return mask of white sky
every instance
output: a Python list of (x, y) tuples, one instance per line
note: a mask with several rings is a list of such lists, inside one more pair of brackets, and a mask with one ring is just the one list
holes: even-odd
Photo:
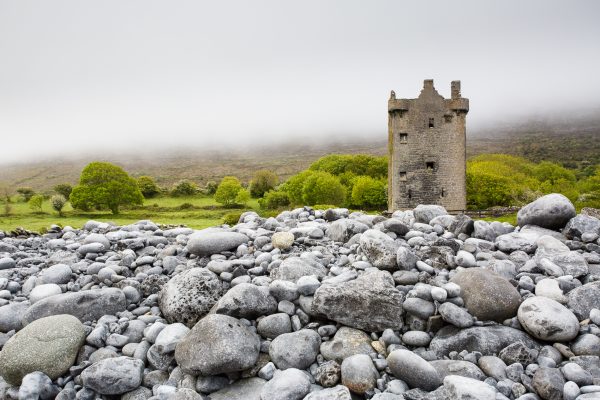
[(175, 146), (211, 146), (217, 144), (251, 145), (301, 137), (317, 140), (330, 136), (385, 137), (387, 128), (387, 101), (391, 88), (401, 97), (417, 97), (424, 78), (433, 78), (440, 93), (448, 97), (450, 80), (461, 79), (463, 95), (472, 101), (467, 129), (533, 112), (553, 114), (600, 106), (600, 1), (509, 0), (497, 1), (302, 0), (175, 1), (137, 0), (0, 0), (0, 163), (43, 156), (71, 155), (81, 151), (138, 151)]

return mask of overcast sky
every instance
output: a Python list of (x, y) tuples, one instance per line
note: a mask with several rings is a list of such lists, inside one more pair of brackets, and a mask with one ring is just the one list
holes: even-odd
[(387, 101), (391, 88), (401, 97), (417, 97), (424, 78), (433, 78), (440, 94), (449, 96), (451, 80), (461, 79), (463, 96), (471, 99), (467, 129), (533, 112), (557, 115), (579, 107), (600, 107), (600, 1), (562, 1), (540, 0), (467, 1), (241, 0), (237, 1), (119, 0), (0, 0), (0, 163), (45, 155), (72, 155), (80, 151), (142, 150), (162, 146), (207, 146), (226, 142), (242, 145), (301, 137), (317, 140), (330, 136), (386, 137), (387, 131)]

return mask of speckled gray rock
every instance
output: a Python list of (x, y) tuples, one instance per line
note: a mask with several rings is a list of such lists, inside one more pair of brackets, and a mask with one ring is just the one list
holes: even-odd
[(589, 234), (600, 235), (600, 220), (595, 217), (583, 214), (579, 214), (570, 220), (566, 225), (562, 233), (569, 239), (581, 239), (582, 235), (587, 233)]
[(339, 385), (334, 387), (309, 393), (303, 400), (352, 400), (351, 394), (347, 387), (342, 385)]
[(341, 376), (342, 384), (350, 389), (354, 393), (362, 394), (376, 387), (376, 382), (379, 376), (371, 358), (367, 355), (363, 354), (356, 354), (345, 359), (341, 365)]
[(392, 351), (387, 358), (388, 366), (395, 377), (402, 380), (407, 383), (410, 387), (423, 389), (429, 391), (435, 390), (442, 384), (442, 380), (439, 374), (435, 368), (425, 360), (418, 355), (408, 350), (401, 349)]
[(310, 366), (316, 359), (321, 343), (321, 339), (318, 333), (312, 330), (303, 329), (296, 332), (283, 334), (276, 337), (271, 343), (269, 349), (269, 354), (272, 360), (279, 369), (286, 369), (291, 368), (304, 369)]
[(466, 377), (455, 375), (450, 375), (445, 377), (443, 383), (445, 391), (446, 400), (495, 400), (497, 392), (495, 388), (481, 381)]
[(288, 333), (292, 331), (291, 321), (289, 315), (285, 313), (275, 313), (277, 314), (272, 314), (265, 317), (260, 320), (257, 325), (257, 332), (263, 337), (272, 339), (282, 334)]
[(210, 400), (261, 400), (260, 394), (264, 386), (267, 381), (263, 379), (255, 377), (244, 379), (239, 380), (224, 388), (210, 394)]
[(559, 370), (554, 368), (539, 367), (535, 373), (532, 380), (532, 385), (540, 397), (545, 400), (561, 400), (562, 398), (565, 381), (563, 376)]
[(375, 352), (371, 345), (371, 338), (363, 331), (357, 329), (341, 326), (332, 339), (321, 344), (320, 352), (326, 360), (334, 360), (340, 363), (347, 357), (357, 354), (370, 354)]
[(9, 257), (3, 257), (1, 258), (0, 259), (0, 270), (10, 269), (15, 268), (16, 264), (15, 260), (13, 258)]
[(543, 196), (521, 208), (517, 214), (517, 221), (519, 226), (530, 225), (535, 225), (549, 229), (560, 229), (564, 227), (570, 219), (576, 216), (576, 209), (568, 198), (561, 194), (554, 193)]
[(8, 332), (12, 330), (19, 330), (22, 326), (21, 317), (30, 306), (30, 302), (15, 302), (9, 304), (5, 306), (0, 307), (0, 332)]
[(409, 271), (416, 267), (416, 264), (419, 259), (417, 255), (413, 251), (413, 250), (403, 246), (399, 246), (397, 250), (396, 257), (396, 264), (399, 269)]
[(437, 205), (423, 205), (419, 204), (413, 211), (414, 216), (417, 222), (428, 224), (433, 218), (444, 215), (448, 214), (445, 208), (441, 206)]
[(510, 282), (504, 278), (490, 271), (480, 268), (470, 268), (458, 272), (450, 281), (457, 284), (461, 287), (461, 295), (470, 314), (474, 315), (481, 320), (489, 320), (502, 321), (516, 315), (521, 298), (520, 294)]
[[(183, 371), (195, 375), (212, 375), (245, 370), (255, 364), (258, 358), (260, 346), (260, 341), (259, 337), (236, 319), (229, 316), (217, 314), (209, 314), (197, 323), (187, 335), (176, 345), (175, 358)], [(200, 353), (203, 357), (197, 357)]]
[(301, 277), (314, 275), (322, 279), (327, 273), (327, 269), (319, 263), (310, 261), (299, 257), (288, 257), (278, 267), (273, 269), (270, 274), (271, 279), (274, 280), (278, 279), (295, 282)]
[(345, 325), (370, 332), (374, 331), (379, 332), (388, 328), (397, 329), (403, 325), (402, 310), (403, 295), (395, 287), (392, 276), (387, 272), (373, 269), (366, 272), (355, 280), (337, 284), (323, 284), (315, 293), (312, 306), (314, 312), (325, 315), (330, 319)]
[(127, 304), (125, 296), (122, 290), (115, 288), (106, 288), (104, 289), (65, 293), (45, 298), (30, 306), (22, 318), (22, 324), (26, 325), (37, 319), (53, 315), (66, 314), (73, 315), (83, 322), (96, 320), (102, 316), (108, 314), (113, 315), (126, 309)]
[(594, 281), (571, 290), (567, 295), (567, 305), (572, 310), (579, 320), (583, 320), (589, 318), (590, 311), (594, 308), (600, 308), (600, 281)]
[(190, 253), (198, 255), (210, 255), (223, 252), (224, 251), (233, 250), (242, 244), (246, 243), (250, 240), (246, 235), (236, 232), (219, 231), (213, 228), (209, 228), (195, 233), (191, 235), (187, 243), (187, 248)]
[(0, 375), (13, 385), (18, 385), (23, 377), (31, 372), (40, 371), (54, 380), (67, 371), (73, 364), (77, 356), (78, 351), (85, 341), (85, 333), (82, 323), (76, 318), (69, 315), (57, 315), (36, 320), (21, 330), (6, 343), (0, 353)]
[(62, 289), (56, 284), (43, 284), (38, 286), (37, 286), (30, 292), (29, 299), (32, 304), (44, 298), (54, 295), (58, 294), (62, 294)]
[(144, 363), (140, 360), (128, 357), (115, 357), (109, 358), (96, 362), (84, 370), (81, 375), (83, 386), (91, 389), (98, 393), (106, 395), (116, 395), (128, 392), (141, 386), (144, 368)]
[(277, 302), (274, 297), (270, 295), (269, 288), (264, 286), (259, 286), (249, 283), (241, 283), (229, 289), (213, 307), (211, 313), (223, 314), (239, 318), (246, 318), (253, 319), (259, 316), (271, 314), (277, 310)]
[(444, 321), (453, 325), (460, 328), (467, 328), (473, 325), (474, 321), (472, 316), (468, 312), (468, 311), (452, 303), (447, 302), (442, 304), (438, 307), (438, 311)]
[(306, 374), (298, 369), (291, 368), (286, 370), (277, 370), (274, 375), (273, 378), (264, 385), (261, 392), (261, 400), (301, 400), (309, 393), (311, 388), (310, 381)]
[(360, 247), (363, 252), (369, 261), (374, 267), (382, 269), (391, 270), (397, 269), (396, 259), (399, 243), (397, 243), (389, 236), (378, 230), (370, 229), (361, 234), (360, 239)]
[(189, 327), (193, 327), (198, 320), (207, 314), (223, 294), (223, 290), (221, 282), (215, 274), (208, 270), (203, 268), (193, 268), (177, 275), (168, 282), (159, 293), (159, 304), (161, 311), (169, 323), (180, 322)]
[(290, 232), (276, 232), (272, 235), (271, 240), (273, 247), (283, 250), (287, 250), (292, 247), (295, 240), (294, 234)]
[(71, 279), (72, 272), (71, 268), (67, 265), (63, 264), (55, 264), (42, 271), (39, 277), (39, 283), (46, 284), (64, 284), (68, 283)]
[(442, 379), (449, 375), (457, 375), (483, 381), (486, 377), (486, 376), (477, 365), (467, 361), (457, 360), (435, 360), (429, 362), (436, 370)]
[(575, 315), (565, 307), (556, 301), (549, 298), (539, 296), (534, 296), (525, 300), (520, 306), (518, 312), (518, 319), (524, 329), (534, 337), (541, 340), (555, 342), (560, 342), (569, 341), (575, 338), (579, 331), (579, 323)]

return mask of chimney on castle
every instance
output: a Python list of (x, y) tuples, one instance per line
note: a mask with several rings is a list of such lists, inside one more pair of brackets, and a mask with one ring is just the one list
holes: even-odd
[(461, 83), (458, 79), (457, 81), (452, 81), (451, 84), (451, 99), (457, 99), (461, 98)]

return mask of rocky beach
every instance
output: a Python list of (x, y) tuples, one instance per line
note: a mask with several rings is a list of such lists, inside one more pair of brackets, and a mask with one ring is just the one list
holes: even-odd
[(440, 206), (424, 205), (386, 217), (339, 209), (317, 210), (307, 207), (282, 212), (275, 218), (263, 218), (253, 212), (243, 213), (238, 223), (196, 231), (185, 227), (163, 227), (146, 220), (122, 227), (89, 220), (82, 229), (53, 226), (44, 235), (0, 233), (0, 399), (59, 399), (350, 400), (487, 399), (551, 400), (600, 399), (600, 219), (579, 213), (566, 197), (552, 193), (520, 208), (517, 227), (505, 223), (474, 220), (464, 215), (453, 216)]

